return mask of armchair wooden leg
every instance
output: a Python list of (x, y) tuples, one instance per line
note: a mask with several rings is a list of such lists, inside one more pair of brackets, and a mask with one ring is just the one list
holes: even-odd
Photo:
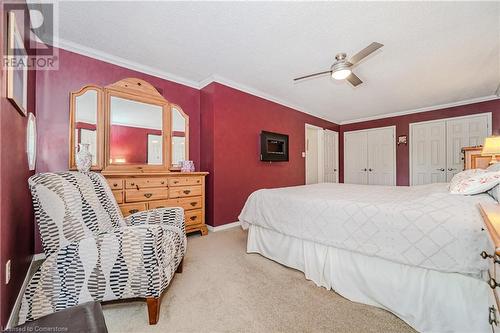
[(182, 259), (176, 270), (176, 273), (182, 273), (183, 271), (183, 259)]
[(149, 323), (150, 325), (154, 325), (157, 324), (159, 318), (160, 306), (160, 298), (147, 297), (146, 300), (148, 309)]

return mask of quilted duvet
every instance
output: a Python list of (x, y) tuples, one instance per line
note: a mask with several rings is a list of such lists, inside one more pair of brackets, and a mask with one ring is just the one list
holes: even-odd
[(250, 195), (239, 217), (243, 228), (248, 228), (251, 224), (270, 229), (286, 235), (389, 260), (400, 263), (445, 272), (453, 272), (478, 276), (487, 269), (487, 262), (478, 258), (482, 250), (490, 250), (493, 246), (490, 242), (477, 206), (481, 202), (494, 202), (488, 194), (467, 196), (448, 193), (448, 184), (444, 183), (405, 187), (323, 183), (318, 184), (283, 188), (258, 190)]

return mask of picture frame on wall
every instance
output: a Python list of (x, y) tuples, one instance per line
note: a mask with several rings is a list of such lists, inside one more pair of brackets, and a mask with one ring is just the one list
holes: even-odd
[(8, 48), (7, 83), (7, 97), (16, 108), (23, 116), (27, 116), (27, 101), (28, 57), (24, 44), (24, 40), (17, 23), (15, 12), (12, 11), (8, 13), (8, 34), (7, 38), (8, 44)]

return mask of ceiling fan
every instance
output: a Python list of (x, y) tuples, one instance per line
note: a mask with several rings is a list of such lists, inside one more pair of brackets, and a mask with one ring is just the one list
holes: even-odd
[(372, 42), (371, 44), (353, 56), (348, 60), (346, 60), (346, 53), (338, 53), (335, 57), (336, 60), (331, 67), (330, 70), (307, 75), (293, 79), (297, 81), (304, 79), (322, 75), (329, 73), (334, 79), (339, 80), (346, 80), (355, 87), (363, 82), (352, 72), (352, 68), (356, 65), (363, 59), (383, 46), (384, 45), (377, 42)]

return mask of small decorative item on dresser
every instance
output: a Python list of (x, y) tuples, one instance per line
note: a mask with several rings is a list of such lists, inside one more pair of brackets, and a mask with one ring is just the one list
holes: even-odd
[(181, 173), (182, 172), (194, 172), (195, 170), (194, 162), (190, 160), (186, 160), (188, 161), (182, 161)]
[(89, 144), (83, 143), (78, 144), (79, 148), (79, 149), (76, 155), (76, 164), (78, 171), (83, 172), (89, 172), (92, 165), (92, 155), (89, 150)]

